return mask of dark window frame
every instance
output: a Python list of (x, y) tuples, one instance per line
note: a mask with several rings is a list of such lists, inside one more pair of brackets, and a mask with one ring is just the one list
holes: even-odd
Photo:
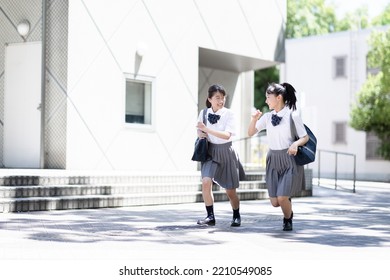
[(126, 76), (125, 80), (124, 115), (124, 121), (125, 125), (130, 127), (145, 128), (154, 128), (154, 120), (153, 109), (155, 105), (154, 102), (154, 79), (150, 78), (143, 78), (139, 77), (135, 78), (130, 76)]
[(333, 58), (333, 64), (334, 78), (347, 78), (347, 56), (337, 56)]

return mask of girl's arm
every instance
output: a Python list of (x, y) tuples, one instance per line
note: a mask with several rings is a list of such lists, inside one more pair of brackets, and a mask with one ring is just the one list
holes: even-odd
[(301, 146), (305, 145), (309, 140), (309, 136), (307, 135), (305, 135), (305, 136), (299, 139), (292, 143), (288, 150), (288, 154), (292, 155), (296, 155), (298, 150), (298, 147)]
[(256, 124), (257, 120), (261, 117), (262, 114), (263, 113), (258, 110), (256, 110), (252, 115), (250, 123), (248, 129), (248, 136), (250, 136), (250, 137), (254, 135), (258, 132), (256, 128)]
[(231, 136), (231, 133), (226, 131), (222, 131), (214, 130), (205, 126), (203, 122), (198, 122), (197, 128), (207, 134), (210, 134), (214, 136), (225, 140), (229, 140)]
[[(293, 144), (289, 147), (288, 152), (291, 155), (296, 155), (299, 146), (302, 146), (306, 144), (309, 140), (309, 136), (307, 134), (304, 136), (299, 138), (299, 139), (292, 143)], [(303, 130), (302, 130), (304, 127), (302, 120), (300, 117), (296, 118), (292, 117), (295, 116), (295, 117), (298, 115), (291, 115), (291, 116), (294, 120), (295, 125), (297, 128), (297, 124), (300, 128), (301, 126), (301, 131), (303, 132)], [(304, 134), (302, 132), (301, 134), (301, 135)], [(306, 131), (304, 129), (305, 133)]]

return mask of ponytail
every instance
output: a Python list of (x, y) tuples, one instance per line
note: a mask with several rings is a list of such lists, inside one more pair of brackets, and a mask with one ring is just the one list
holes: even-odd
[(297, 100), (295, 92), (297, 91), (295, 89), (291, 84), (287, 83), (282, 83), (281, 86), (283, 86), (285, 89), (285, 94), (283, 95), (286, 105), (291, 109), (296, 110), (296, 104)]
[(296, 92), (294, 88), (291, 84), (287, 83), (277, 84), (279, 83), (270, 83), (266, 91), (269, 94), (282, 95), (284, 103), (291, 109), (296, 110), (296, 105), (297, 99), (295, 93)]

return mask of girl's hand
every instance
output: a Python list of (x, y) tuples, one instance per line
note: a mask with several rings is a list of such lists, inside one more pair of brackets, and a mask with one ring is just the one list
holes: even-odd
[(295, 156), (297, 154), (298, 150), (298, 145), (294, 142), (289, 148), (287, 152), (290, 156), (291, 155)]
[(206, 127), (204, 123), (202, 122), (198, 122), (197, 126), (196, 127), (200, 130), (205, 131), (206, 129)]
[(207, 133), (203, 132), (202, 130), (198, 129), (197, 132), (198, 138), (202, 138), (200, 139), (204, 138), (207, 138)]
[(255, 126), (260, 117), (261, 117), (262, 113), (260, 110), (256, 109), (256, 110), (252, 112), (251, 116), (251, 120), (248, 129), (248, 136), (250, 136), (250, 137), (254, 135), (258, 132)]
[(255, 110), (252, 114), (252, 119), (255, 119), (256, 121), (261, 117), (262, 113), (261, 111), (257, 109), (258, 110)]
[(207, 131), (206, 133), (207, 128), (203, 122), (198, 122), (197, 126), (196, 126), (198, 130), (198, 132), (197, 130), (198, 136), (199, 138), (203, 138), (207, 137)]

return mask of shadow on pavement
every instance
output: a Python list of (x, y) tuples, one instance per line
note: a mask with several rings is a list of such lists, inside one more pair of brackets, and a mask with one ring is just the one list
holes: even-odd
[[(280, 208), (275, 210), (267, 201), (244, 201), (241, 208), (242, 220), (242, 226), (238, 228), (230, 228), (231, 212), (228, 207), (218, 211), (217, 225), (213, 227), (204, 227), (196, 225), (196, 219), (204, 216), (204, 208), (202, 202), (195, 205), (153, 206), (80, 210), (71, 210), (47, 212), (15, 213), (8, 215), (5, 223), (0, 222), (0, 231), (10, 231), (23, 234), (25, 238), (45, 242), (90, 243), (109, 241), (132, 242), (141, 242), (169, 244), (207, 245), (212, 244), (223, 244), (229, 241), (228, 235), (241, 235), (245, 238), (259, 238), (264, 236), (289, 242), (317, 244), (340, 247), (390, 247), (390, 192), (343, 193), (332, 190), (324, 190), (318, 187), (313, 197), (299, 198), (293, 199), (294, 215), (294, 232), (285, 232), (281, 231), (282, 219)], [(217, 238), (223, 233), (224, 238)]]

